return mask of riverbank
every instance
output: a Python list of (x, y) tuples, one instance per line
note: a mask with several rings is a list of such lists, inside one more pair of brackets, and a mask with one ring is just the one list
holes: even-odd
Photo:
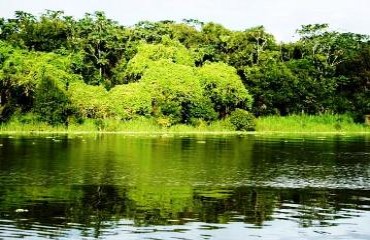
[(310, 134), (314, 133), (337, 134), (349, 133), (360, 134), (370, 134), (370, 126), (362, 124), (356, 123), (349, 117), (344, 115), (324, 115), (318, 116), (298, 115), (284, 117), (278, 116), (270, 116), (257, 118), (255, 121), (256, 127), (255, 131), (247, 132), (236, 131), (232, 124), (226, 120), (215, 121), (210, 124), (200, 121), (196, 126), (183, 124), (166, 127), (162, 126), (153, 119), (139, 119), (130, 121), (106, 120), (102, 121), (92, 120), (87, 120), (80, 124), (75, 123), (71, 124), (67, 127), (63, 125), (58, 125), (54, 126), (39, 122), (33, 123), (9, 122), (10, 123), (0, 125), (0, 133), (111, 133), (134, 134), (144, 134), (148, 133), (155, 134), (171, 133), (174, 134), (178, 133), (201, 134), (245, 134), (264, 133), (268, 134), (279, 133), (295, 133)]
[(345, 115), (321, 115), (317, 116), (309, 115), (295, 115), (282, 117), (280, 116), (270, 116), (258, 118), (256, 122), (256, 132), (277, 132), (300, 133), (370, 133), (370, 126), (360, 123), (355, 123), (353, 119), (349, 116)]
[(235, 133), (235, 130), (229, 122), (225, 121), (219, 121), (208, 124), (204, 122), (201, 122), (196, 126), (181, 124), (168, 127), (162, 126), (153, 119), (141, 118), (143, 119), (139, 119), (128, 121), (123, 121), (108, 119), (103, 121), (99, 120), (87, 120), (80, 124), (74, 123), (67, 126), (61, 125), (57, 125), (53, 126), (45, 123), (29, 123), (25, 124), (17, 122), (11, 122), (6, 124), (0, 125), (0, 132), (6, 133), (7, 132), (14, 132), (44, 133), (92, 133), (96, 132), (101, 133), (140, 133), (144, 134), (149, 133), (179, 133), (183, 132), (192, 133), (210, 132), (215, 133)]

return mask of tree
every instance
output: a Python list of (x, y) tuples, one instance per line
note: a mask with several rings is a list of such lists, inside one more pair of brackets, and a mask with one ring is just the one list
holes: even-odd
[(143, 83), (129, 83), (131, 84), (118, 85), (113, 88), (109, 91), (109, 100), (110, 108), (113, 110), (116, 117), (122, 120), (129, 120), (139, 116), (150, 116), (152, 112), (152, 93), (147, 89)]
[(294, 111), (294, 107), (296, 106), (298, 98), (295, 87), (297, 86), (298, 80), (290, 70), (285, 63), (271, 61), (269, 63), (259, 66), (246, 67), (244, 70), (246, 77), (246, 83), (254, 97), (253, 109), (253, 113), (257, 115), (257, 116), (269, 114), (281, 114), (285, 115)]
[[(238, 32), (234, 32), (228, 40), (225, 53), (227, 57), (227, 63), (237, 68), (237, 69), (241, 69), (246, 66), (258, 65), (264, 61), (269, 60), (265, 58), (268, 56), (274, 59), (279, 59), (278, 50), (274, 37), (270, 34), (266, 32), (263, 26), (257, 27)], [(270, 54), (275, 51), (274, 55)]]
[(123, 52), (124, 53), (126, 37), (124, 28), (120, 27), (117, 22), (107, 18), (103, 12), (96, 12), (93, 14), (86, 14), (85, 17), (78, 21), (77, 36), (78, 36), (77, 41), (78, 46), (77, 51), (81, 51), (84, 57), (84, 61), (87, 66), (82, 74), (85, 75), (85, 81), (91, 84), (98, 84), (105, 83), (108, 87), (112, 85), (109, 81), (112, 74), (112, 69), (122, 57)]
[(37, 115), (40, 120), (48, 123), (54, 125), (62, 123), (68, 125), (68, 117), (73, 114), (73, 110), (71, 106), (70, 101), (67, 94), (67, 89), (56, 79), (44, 68), (41, 73), (40, 78), (35, 90), (35, 102), (33, 110)]
[(32, 49), (32, 44), (31, 42), (34, 36), (34, 34), (32, 33), (37, 20), (35, 16), (29, 13), (28, 13), (21, 11), (16, 11), (15, 14), (15, 19), (8, 19), (6, 29), (8, 30), (7, 32), (7, 36), (5, 39), (16, 46), (24, 47), (30, 49)]
[(250, 109), (252, 102), (252, 97), (245, 88), (241, 80), (237, 74), (235, 68), (229, 66), (223, 63), (207, 63), (197, 71), (200, 77), (200, 80), (205, 92), (205, 96), (209, 97), (214, 105), (216, 112), (218, 112), (220, 118), (227, 116), (230, 112), (237, 108), (246, 109)]
[(223, 54), (225, 51), (228, 39), (229, 39), (232, 32), (221, 25), (211, 22), (202, 25), (201, 32), (201, 43), (197, 50), (199, 54), (197, 61), (197, 65), (201, 65), (207, 61), (215, 62), (224, 60), (224, 56)]
[(360, 49), (356, 51), (354, 56), (339, 65), (337, 69), (337, 75), (341, 77), (337, 87), (337, 93), (336, 110), (339, 112), (352, 112), (357, 120), (362, 121), (363, 114), (369, 114), (370, 110), (370, 102), (369, 104), (370, 95), (370, 43), (365, 41), (360, 44)]
[[(0, 72), (0, 85), (1, 97), (2, 119), (5, 120), (16, 111), (22, 113), (29, 112), (34, 110), (45, 121), (52, 123), (54, 120), (61, 123), (65, 120), (60, 114), (70, 114), (66, 108), (66, 98), (65, 100), (67, 86), (75, 81), (78, 81), (79, 77), (71, 72), (71, 58), (52, 53), (30, 52), (12, 48), (4, 44), (0, 49), (0, 55), (3, 55)], [(43, 111), (46, 109), (50, 109), (49, 114)], [(42, 105), (50, 102), (50, 105)], [(66, 109), (60, 111), (56, 109)]]
[[(153, 114), (154, 116), (167, 118), (170, 124), (181, 123), (179, 122), (187, 123), (192, 117), (205, 118), (208, 117), (198, 112), (196, 116), (189, 115), (193, 108), (197, 108), (203, 100), (203, 89), (200, 81), (193, 67), (174, 63), (165, 59), (163, 59), (153, 63), (144, 74), (141, 81), (145, 86), (148, 92), (152, 93)], [(204, 113), (208, 113), (209, 109), (206, 108)]]
[(46, 13), (42, 14), (39, 20), (34, 23), (29, 31), (25, 32), (24, 39), (28, 48), (32, 50), (49, 52), (54, 51), (61, 49), (65, 49), (67, 46), (67, 41), (70, 30), (63, 17), (64, 11), (55, 11), (47, 10)]
[(188, 50), (181, 44), (177, 41), (169, 39), (167, 36), (162, 39), (162, 43), (158, 44), (143, 44), (138, 47), (138, 51), (136, 55), (128, 62), (127, 67), (125, 75), (124, 73), (125, 82), (134, 82), (140, 80), (145, 71), (149, 68), (151, 64), (157, 61), (166, 59), (171, 62), (183, 65), (190, 66), (194, 66), (194, 60), (189, 50)]
[(114, 117), (115, 115), (110, 105), (108, 95), (108, 91), (102, 86), (95, 86), (89, 85), (81, 81), (76, 81), (71, 83), (69, 87), (69, 98), (74, 109), (76, 109), (77, 117), (81, 117), (83, 119), (89, 118), (92, 119), (106, 119), (110, 117)]

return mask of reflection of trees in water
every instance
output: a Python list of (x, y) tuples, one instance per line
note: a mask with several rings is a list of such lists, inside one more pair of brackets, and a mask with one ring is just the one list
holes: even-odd
[(294, 139), (287, 137), (276, 137), (262, 141), (254, 141), (253, 147), (251, 151), (250, 172), (251, 178), (256, 184), (263, 183), (272, 183), (280, 185), (284, 184), (292, 186), (297, 182), (302, 182), (312, 187), (316, 183), (324, 184), (329, 183), (333, 184), (347, 182), (352, 178), (356, 177), (361, 178), (366, 178), (370, 176), (364, 171), (364, 167), (368, 167), (369, 157), (365, 154), (369, 148), (369, 143), (361, 138), (357, 141), (347, 141), (339, 136), (323, 137), (323, 138), (311, 136), (312, 137), (298, 137)]
[[(201, 187), (193, 189), (192, 193), (186, 197), (180, 192), (180, 196), (176, 196), (176, 191), (171, 191), (171, 197), (167, 203), (157, 204), (143, 199), (139, 200), (130, 199), (130, 192), (136, 189), (110, 185), (86, 185), (84, 186), (76, 186), (70, 189), (69, 199), (59, 201), (55, 199), (49, 201), (47, 200), (26, 201), (22, 203), (27, 212), (18, 214), (10, 204), (6, 217), (16, 221), (19, 228), (28, 230), (35, 223), (47, 226), (56, 226), (68, 228), (68, 223), (75, 223), (82, 224), (82, 229), (94, 229), (94, 237), (99, 237), (104, 228), (110, 227), (122, 219), (130, 219), (137, 226), (183, 224), (189, 221), (198, 221), (210, 223), (218, 223), (243, 222), (263, 227), (264, 223), (275, 218), (281, 218), (289, 220), (295, 220), (303, 227), (330, 225), (336, 219), (342, 217), (355, 217), (346, 211), (350, 209), (361, 209), (361, 207), (370, 205), (370, 191), (340, 190), (301, 189), (286, 189), (247, 187), (240, 187), (233, 189), (221, 189)], [(4, 201), (0, 209), (5, 209)], [(27, 221), (21, 220), (26, 217)], [(145, 198), (145, 196), (134, 196)]]
[[(55, 143), (49, 139), (3, 141), (4, 146), (12, 143), (11, 148), (2, 148), (0, 157), (1, 171), (14, 174), (3, 174), (0, 183), (5, 183), (0, 190), (0, 217), (17, 221), (19, 228), (29, 229), (36, 223), (47, 226), (59, 226), (67, 229), (70, 223), (79, 223), (88, 237), (93, 229), (95, 238), (100, 235), (103, 229), (119, 224), (119, 220), (130, 219), (135, 226), (182, 224), (191, 221), (199, 221), (213, 223), (243, 222), (261, 227), (269, 221), (278, 218), (297, 222), (304, 227), (331, 224), (339, 217), (343, 217), (349, 209), (357, 209), (364, 205), (369, 205), (369, 191), (329, 190), (312, 188), (302, 189), (281, 189), (256, 186), (272, 182), (277, 184), (280, 177), (287, 177), (283, 180), (317, 180), (328, 178), (347, 177), (340, 171), (342, 166), (347, 166), (352, 176), (364, 176), (363, 167), (369, 158), (357, 155), (365, 151), (369, 146), (348, 142), (324, 141), (287, 141), (283, 138), (269, 141), (261, 141), (252, 137), (198, 138), (171, 138), (167, 137), (143, 139), (101, 135), (95, 139), (87, 139), (87, 144), (81, 138), (71, 139), (62, 138), (62, 142)], [(230, 188), (226, 187), (254, 183), (256, 187), (243, 187)], [(15, 213), (17, 208), (26, 208), (29, 212)]]
[(100, 186), (92, 185), (82, 186), (82, 191), (83, 193), (81, 199), (79, 199), (73, 209), (70, 209), (69, 213), (70, 215), (70, 219), (72, 222), (83, 223), (87, 227), (94, 228), (94, 237), (99, 237), (103, 228), (104, 230), (104, 222), (108, 221), (117, 220), (127, 217), (127, 213), (126, 206), (130, 205), (129, 200), (125, 195), (125, 191), (123, 194), (120, 193), (119, 188), (111, 185), (104, 185)]
[[(276, 204), (277, 196), (271, 192), (263, 189), (258, 189), (241, 187), (235, 189), (229, 193), (229, 196), (217, 197), (217, 192), (214, 197), (213, 197), (208, 194), (205, 195), (201, 192), (193, 197), (200, 212), (199, 219), (201, 221), (213, 223), (225, 223), (233, 221), (238, 221), (242, 220), (243, 222), (258, 225), (262, 225), (263, 222), (270, 219)], [(234, 217), (242, 215), (242, 219)]]

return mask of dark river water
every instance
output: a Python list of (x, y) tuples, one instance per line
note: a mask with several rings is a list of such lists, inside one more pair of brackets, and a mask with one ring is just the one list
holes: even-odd
[(0, 135), (0, 239), (198, 239), (242, 240), (247, 239), (370, 239), (370, 136), (260, 136), (256, 135), (238, 136), (197, 136), (163, 135), (159, 136), (95, 135), (54, 135), (22, 136)]

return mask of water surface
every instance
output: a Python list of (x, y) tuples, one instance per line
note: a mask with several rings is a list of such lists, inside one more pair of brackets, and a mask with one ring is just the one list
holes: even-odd
[(370, 239), (370, 136), (349, 137), (345, 136), (239, 136), (170, 136), (81, 135), (19, 136), (1, 135), (0, 143), (0, 239), (173, 239)]

